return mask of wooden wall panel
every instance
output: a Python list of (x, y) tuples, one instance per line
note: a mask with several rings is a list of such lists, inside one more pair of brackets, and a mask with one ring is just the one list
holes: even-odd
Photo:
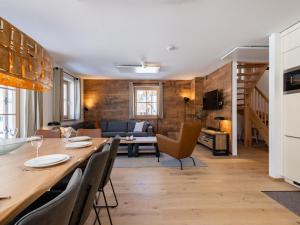
[[(181, 80), (172, 80), (162, 81), (164, 86), (164, 119), (150, 121), (156, 129), (158, 126), (158, 133), (166, 134), (169, 132), (178, 132), (180, 125), (180, 123), (184, 121), (184, 106), (183, 97), (187, 96), (192, 99), (191, 103), (187, 105), (186, 111), (187, 115), (187, 120), (194, 120), (193, 116), (198, 109), (203, 106), (203, 96), (205, 92), (211, 91), (216, 89), (223, 90), (224, 105), (222, 110), (216, 110), (208, 111), (208, 116), (205, 122), (206, 126), (214, 127), (218, 128), (219, 123), (213, 119), (217, 116), (224, 116), (227, 120), (231, 120), (232, 94), (231, 84), (232, 68), (231, 67), (231, 63), (222, 67), (205, 77), (197, 77), (191, 81)], [(160, 81), (122, 80), (100, 80), (84, 79), (84, 105), (89, 108), (89, 111), (85, 113), (85, 120), (93, 121), (106, 120), (128, 120), (129, 102), (129, 82), (142, 83), (152, 83)]]
[[(144, 81), (136, 80), (138, 81), (128, 80), (98, 80), (84, 79), (84, 105), (89, 108), (89, 111), (85, 113), (85, 120), (93, 121), (106, 120), (128, 120), (129, 116), (128, 114), (129, 110), (129, 82), (142, 83), (149, 83), (160, 82), (158, 81)], [(190, 97), (191, 93), (191, 81), (177, 80), (170, 81), (162, 81), (164, 86), (164, 119), (150, 121), (156, 129), (158, 126), (158, 133), (166, 134), (169, 132), (176, 132), (180, 129), (180, 124), (184, 119), (184, 106), (183, 97), (186, 96)], [(193, 112), (194, 108), (191, 103), (187, 108), (187, 114)]]

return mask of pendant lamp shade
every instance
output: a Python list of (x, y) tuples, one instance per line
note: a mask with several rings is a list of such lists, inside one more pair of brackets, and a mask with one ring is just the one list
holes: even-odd
[(10, 86), (12, 87), (21, 88), (39, 91), (46, 91), (52, 89), (52, 63), (49, 55), (45, 49), (35, 41), (5, 20), (0, 17), (0, 85)]

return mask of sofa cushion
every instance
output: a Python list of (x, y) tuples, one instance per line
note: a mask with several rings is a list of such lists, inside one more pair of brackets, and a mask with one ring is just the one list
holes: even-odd
[(125, 137), (127, 133), (125, 132), (102, 132), (102, 137), (115, 137), (116, 135), (120, 135), (121, 137)]
[(133, 131), (135, 127), (136, 121), (132, 120), (129, 120), (128, 123), (128, 132), (133, 132)]
[(107, 132), (127, 132), (127, 122), (119, 121), (110, 121), (112, 122), (108, 122), (107, 128)]
[(108, 131), (107, 130), (107, 123), (108, 125), (107, 121), (100, 121), (100, 127), (102, 132)]
[(143, 127), (145, 123), (143, 120), (142, 122), (138, 122), (135, 124), (135, 128), (134, 128), (133, 132), (143, 132)]
[(147, 132), (148, 128), (150, 125), (150, 123), (146, 121), (145, 120), (142, 131), (145, 132)]

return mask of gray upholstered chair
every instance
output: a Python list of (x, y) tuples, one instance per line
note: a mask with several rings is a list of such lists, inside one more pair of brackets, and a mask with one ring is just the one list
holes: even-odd
[[(119, 146), (120, 142), (120, 138), (113, 138), (113, 139), (109, 147), (109, 154), (108, 158), (107, 163), (104, 170), (104, 175), (103, 175), (98, 189), (99, 193), (96, 203), (97, 203), (96, 208), (100, 208), (105, 207), (107, 211), (109, 217), (110, 223), (112, 225), (112, 221), (109, 209), (110, 207), (114, 208), (118, 206), (118, 202), (115, 191), (113, 185), (113, 184), (110, 178), (111, 173), (117, 153)], [(111, 205), (109, 206), (107, 202), (106, 196), (104, 191), (104, 187), (106, 186), (109, 181), (112, 188), (113, 193), (116, 203), (115, 205)], [(98, 205), (98, 201), (101, 193), (102, 193), (104, 198), (105, 206)]]
[(36, 224), (43, 225), (68, 225), (70, 220), (70, 219), (78, 193), (82, 177), (82, 173), (81, 169), (76, 169), (71, 178), (66, 188), (63, 192), (53, 199), (40, 207), (28, 213), (15, 223), (15, 225), (32, 225)]
[(72, 216), (71, 215), (70, 225), (83, 225), (87, 219), (92, 209), (94, 208), (98, 222), (100, 225), (100, 220), (96, 209), (94, 203), (95, 197), (101, 180), (104, 173), (105, 166), (109, 155), (109, 151), (101, 151), (103, 152), (94, 153), (89, 160), (85, 168), (77, 200), (76, 201)]

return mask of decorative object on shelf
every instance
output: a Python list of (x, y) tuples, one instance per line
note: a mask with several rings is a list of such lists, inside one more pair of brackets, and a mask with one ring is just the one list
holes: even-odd
[(221, 116), (218, 116), (213, 119), (220, 121), (219, 122), (219, 127), (218, 129), (220, 132), (221, 128), (220, 130), (221, 126), (220, 125), (221, 121), (225, 120), (225, 117)]
[(31, 38), (12, 25), (1, 17), (0, 18), (0, 84), (2, 85), (33, 90), (40, 91), (46, 91), (52, 88), (52, 66), (50, 57), (46, 50)]
[(190, 98), (188, 97), (184, 97), (184, 103), (187, 104), (190, 102)]

